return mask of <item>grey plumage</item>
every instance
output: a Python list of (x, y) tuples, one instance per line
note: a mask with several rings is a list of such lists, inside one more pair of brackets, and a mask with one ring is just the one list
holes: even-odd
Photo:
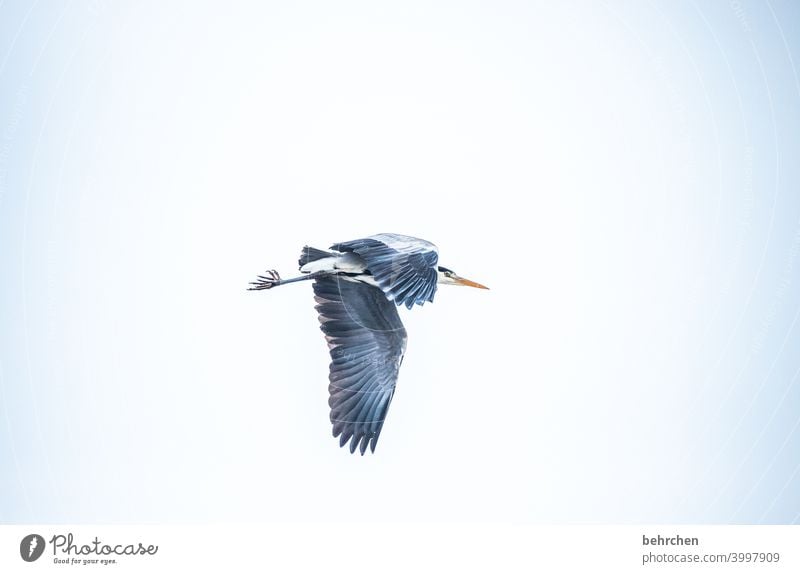
[(297, 266), (302, 267), (308, 263), (336, 255), (331, 252), (308, 246), (305, 246), (302, 251)]
[(398, 305), (405, 304), (410, 310), (414, 304), (422, 305), (427, 301), (432, 302), (437, 289), (437, 270), (438, 254), (435, 245), (424, 240), (396, 234), (381, 234), (362, 239), (334, 244), (331, 249), (342, 252), (355, 252), (366, 262), (367, 267), (388, 299), (392, 300)]
[(368, 446), (374, 452), (394, 391), (406, 344), (407, 337), (396, 308), (378, 288), (334, 276), (325, 276), (315, 279), (314, 290), (321, 327), (329, 346), (331, 359), (329, 379), (329, 405), (334, 437), (340, 437), (340, 447), (350, 441), (350, 451), (354, 452), (358, 447), (362, 456)]

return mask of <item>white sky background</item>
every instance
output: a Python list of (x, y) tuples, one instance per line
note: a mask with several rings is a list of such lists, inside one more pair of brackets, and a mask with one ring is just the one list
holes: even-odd
[[(644, 437), (618, 429), (647, 419), (629, 410), (648, 357), (630, 355), (657, 350), (674, 339), (639, 341), (630, 324), (667, 285), (628, 269), (635, 260), (647, 265), (654, 251), (673, 255), (656, 266), (660, 273), (683, 272), (691, 236), (676, 224), (684, 194), (671, 195), (665, 175), (675, 162), (663, 141), (670, 136), (670, 108), (652, 84), (636, 86), (632, 74), (658, 82), (645, 53), (630, 50), (630, 42), (597, 36), (614, 23), (602, 8), (587, 10), (526, 6), (495, 12), (491, 7), (417, 6), (390, 8), (364, 3), (347, 8), (319, 5), (302, 10), (227, 11), (126, 14), (114, 48), (98, 120), (99, 163), (87, 206), (83, 240), (102, 245), (87, 265), (108, 277), (133, 277), (130, 291), (109, 291), (102, 276), (89, 291), (99, 317), (86, 336), (95, 341), (124, 320), (122, 338), (107, 343), (120, 359), (92, 363), (97, 382), (137, 391), (124, 423), (139, 437), (152, 436), (142, 465), (165, 469), (146, 473), (145, 484), (170, 502), (155, 498), (158, 512), (246, 518), (379, 519), (578, 517), (595, 505), (618, 505), (609, 489), (622, 478), (627, 496), (637, 486), (630, 455)], [(321, 245), (384, 231), (418, 235), (439, 244), (442, 263), (493, 288), (489, 293), (442, 288), (435, 305), (403, 314), (411, 337), (398, 388), (376, 456), (359, 461), (338, 449), (327, 418), (327, 351), (316, 320), (309, 284), (267, 293), (247, 293), (242, 290), (262, 269), (274, 267), (291, 277), (302, 245)], [(624, 236), (644, 226), (636, 220), (662, 223), (664, 231), (628, 244)], [(646, 374), (655, 387), (686, 373), (663, 370)], [(613, 402), (622, 412), (611, 418), (604, 412)], [(196, 504), (198, 496), (212, 508), (182, 508)], [(686, 303), (679, 292), (672, 305)]]
[[(52, 414), (43, 433), (53, 456), (56, 508), (73, 520), (496, 520), (621, 521), (665, 519), (694, 471), (680, 455), (704, 421), (682, 419), (704, 374), (722, 347), (732, 313), (713, 307), (741, 273), (728, 251), (743, 208), (743, 116), (702, 50), (686, 46), (657, 7), (556, 3), (363, 3), (259, 6), (98, 5), (108, 52), (82, 53), (91, 83), (73, 91), (80, 119), (68, 144), (52, 221), (32, 210), (31, 236), (51, 237), (35, 254), (58, 262), (62, 287), (56, 295), (56, 337), (44, 343), (60, 382), (41, 410)], [(440, 263), (491, 287), (491, 292), (441, 287), (434, 304), (401, 313), (410, 337), (395, 397), (375, 456), (352, 456), (331, 437), (327, 403), (327, 352), (308, 283), (260, 293), (245, 292), (248, 282), (270, 267), (292, 277), (302, 245), (322, 246), (379, 232), (423, 236), (440, 247)], [(735, 15), (723, 13), (724, 27), (736, 26)]]

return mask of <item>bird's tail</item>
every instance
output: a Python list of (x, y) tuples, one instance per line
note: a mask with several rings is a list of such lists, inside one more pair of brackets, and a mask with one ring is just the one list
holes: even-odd
[(335, 254), (330, 252), (312, 247), (305, 246), (302, 251), (298, 263), (300, 267), (302, 267), (311, 262), (330, 257), (335, 256)]

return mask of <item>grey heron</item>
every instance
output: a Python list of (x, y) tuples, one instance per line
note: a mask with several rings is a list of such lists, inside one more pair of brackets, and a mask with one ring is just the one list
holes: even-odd
[(301, 276), (283, 280), (276, 270), (270, 270), (253, 282), (248, 290), (263, 290), (304, 280), (312, 280), (319, 320), (328, 345), (331, 358), (329, 370), (329, 405), (334, 437), (340, 437), (340, 448), (348, 442), (351, 454), (358, 448), (362, 456), (368, 447), (374, 452), (395, 388), (406, 345), (407, 335), (396, 308), (404, 304), (407, 308), (433, 301), (439, 284), (458, 285), (489, 289), (479, 283), (460, 277), (451, 270), (438, 265), (438, 248), (428, 241), (404, 235), (385, 233), (332, 245), (328, 250), (304, 246), (299, 261)]

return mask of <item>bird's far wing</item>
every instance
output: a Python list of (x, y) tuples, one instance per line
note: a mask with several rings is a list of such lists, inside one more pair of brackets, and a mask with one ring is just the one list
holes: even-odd
[(387, 297), (398, 305), (404, 304), (410, 309), (415, 303), (421, 305), (426, 301), (432, 302), (437, 288), (437, 270), (438, 254), (436, 246), (429, 242), (411, 237), (393, 234), (380, 234), (366, 238), (335, 244), (330, 248), (342, 252), (354, 252), (363, 258), (378, 284)]
[(314, 289), (321, 328), (327, 339), (331, 357), (329, 380), (329, 402), (334, 437), (340, 436), (340, 446), (344, 446), (349, 439), (351, 454), (357, 447), (363, 455), (368, 445), (374, 452), (395, 387), (406, 344), (406, 332), (401, 322), (396, 308), (377, 287), (333, 276), (315, 278)]

